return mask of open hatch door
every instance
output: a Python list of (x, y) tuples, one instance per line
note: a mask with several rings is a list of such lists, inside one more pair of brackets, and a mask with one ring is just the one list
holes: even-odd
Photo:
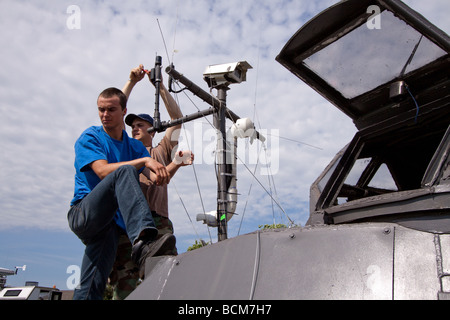
[[(317, 91), (352, 119), (359, 130), (410, 110), (414, 117), (417, 111), (415, 103), (397, 105), (399, 99), (410, 99), (407, 89), (416, 96), (439, 83), (448, 79), (450, 66), (449, 56), (450, 42), (447, 34), (432, 24), (422, 16), (401, 2), (394, 0), (347, 0), (338, 3), (322, 12), (306, 24), (289, 40), (276, 59), (289, 70)], [(399, 95), (395, 98), (395, 93), (389, 91), (398, 89)], [(404, 81), (399, 86), (394, 85), (399, 81)]]

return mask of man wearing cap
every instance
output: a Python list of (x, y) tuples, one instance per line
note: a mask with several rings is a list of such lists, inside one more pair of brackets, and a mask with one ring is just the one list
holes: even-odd
[[(180, 166), (191, 164), (193, 160), (193, 154), (189, 156), (189, 152), (176, 152), (181, 124), (167, 129), (164, 136), (155, 148), (152, 143), (155, 132), (149, 134), (147, 130), (153, 126), (153, 118), (147, 114), (129, 114), (125, 119), (125, 123), (132, 128), (132, 137), (142, 142), (149, 152), (152, 158), (167, 167), (172, 176)], [(149, 205), (156, 226), (158, 230), (158, 237), (168, 234), (173, 234), (173, 225), (169, 218), (168, 207), (168, 198), (167, 185), (157, 185), (151, 181), (148, 176), (149, 170), (145, 169), (139, 176), (141, 188)], [(121, 238), (114, 268), (110, 276), (110, 282), (114, 287), (114, 299), (124, 299), (136, 286), (139, 277), (133, 264), (129, 257), (130, 248), (129, 241), (124, 234)], [(160, 95), (172, 120), (183, 116), (179, 107), (162, 82), (160, 83)], [(130, 77), (122, 90), (128, 98), (135, 84), (144, 78), (146, 74), (142, 65), (131, 70)], [(176, 246), (173, 249), (166, 252), (166, 254), (177, 255)], [(190, 158), (182, 161), (183, 155)]]

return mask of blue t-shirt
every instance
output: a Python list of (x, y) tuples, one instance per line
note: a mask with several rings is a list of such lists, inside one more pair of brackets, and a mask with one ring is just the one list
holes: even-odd
[[(150, 157), (148, 151), (140, 141), (129, 137), (125, 131), (123, 131), (122, 141), (116, 140), (110, 137), (104, 130), (102, 126), (92, 126), (84, 131), (75, 143), (75, 170), (76, 168), (74, 197), (70, 204), (72, 205), (81, 200), (94, 189), (94, 188), (101, 180), (91, 168), (89, 165), (93, 162), (99, 160), (106, 160), (110, 163), (114, 163), (133, 160), (144, 157)], [(125, 224), (119, 210), (115, 218), (117, 224), (125, 230)]]

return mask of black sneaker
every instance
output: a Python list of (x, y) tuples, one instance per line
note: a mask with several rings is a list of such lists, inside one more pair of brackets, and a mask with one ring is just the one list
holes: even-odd
[(142, 271), (145, 267), (145, 260), (150, 257), (158, 256), (163, 255), (170, 250), (174, 248), (176, 243), (176, 239), (173, 234), (167, 233), (160, 238), (156, 240), (152, 241), (147, 241), (139, 240), (132, 248), (132, 252), (131, 256), (133, 261)]

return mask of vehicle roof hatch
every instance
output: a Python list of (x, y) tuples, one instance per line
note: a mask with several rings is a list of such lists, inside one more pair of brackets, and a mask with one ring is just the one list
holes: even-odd
[(359, 130), (405, 113), (415, 116), (420, 103), (426, 104), (426, 96), (433, 90), (434, 100), (436, 93), (448, 95), (450, 38), (447, 34), (432, 24), (421, 15), (398, 0), (344, 0), (318, 14), (295, 33), (275, 59), (327, 99), (352, 119)]

